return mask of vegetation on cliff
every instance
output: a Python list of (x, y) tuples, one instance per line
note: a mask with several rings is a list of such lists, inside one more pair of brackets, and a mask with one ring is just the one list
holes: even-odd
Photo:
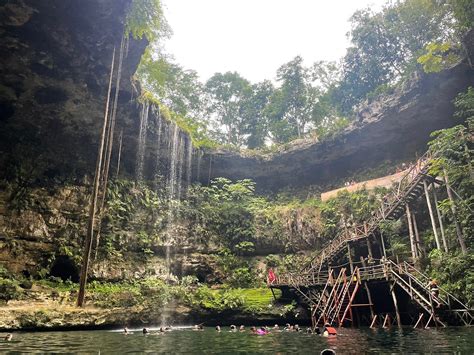
[[(464, 56), (461, 39), (472, 23), (472, 10), (467, 2), (459, 1), (406, 0), (387, 3), (378, 13), (368, 8), (357, 11), (350, 19), (352, 27), (349, 35), (352, 45), (339, 63), (319, 61), (307, 66), (303, 62), (303, 58), (299, 56), (284, 64), (277, 70), (275, 84), (268, 80), (258, 83), (251, 83), (237, 72), (216, 73), (204, 83), (200, 83), (196, 71), (183, 69), (155, 46), (148, 49), (137, 72), (146, 90), (172, 111), (204, 128), (202, 132), (215, 142), (238, 148), (263, 149), (270, 144), (279, 145), (302, 137), (312, 137), (320, 140), (331, 136), (348, 126), (358, 106), (367, 100), (392, 91), (395, 86), (409, 78), (413, 72), (423, 69), (428, 72), (437, 71), (455, 64)], [(158, 25), (162, 26), (162, 12), (155, 9), (147, 12), (147, 16), (156, 13)]]

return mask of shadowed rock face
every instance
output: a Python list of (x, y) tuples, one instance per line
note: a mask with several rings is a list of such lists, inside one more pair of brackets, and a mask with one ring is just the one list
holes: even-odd
[[(126, 12), (131, 0), (16, 0), (12, 1), (0, 1), (0, 115), (0, 166), (3, 174), (8, 174), (9, 169), (21, 161), (23, 165), (37, 170), (38, 175), (49, 175), (68, 174), (80, 176), (93, 170), (99, 134), (103, 118), (111, 60), (114, 47), (119, 48), (123, 31)], [(133, 127), (136, 115), (136, 105), (132, 100), (131, 77), (135, 71), (147, 42), (130, 40), (128, 53), (124, 60), (118, 117), (123, 117), (118, 126)]]
[(211, 154), (211, 178), (222, 176), (235, 179), (251, 178), (256, 181), (261, 189), (277, 190), (286, 186), (329, 185), (334, 179), (349, 176), (356, 170), (375, 167), (383, 161), (415, 158), (415, 154), (424, 154), (432, 131), (452, 126), (458, 123), (452, 118), (454, 108), (452, 102), (456, 95), (474, 83), (474, 70), (464, 61), (453, 68), (437, 74), (415, 76), (402, 87), (397, 89), (393, 94), (382, 97), (373, 102), (364, 104), (358, 111), (355, 122), (337, 137), (326, 141), (302, 140), (294, 142), (280, 152), (262, 157), (249, 157), (226, 151), (216, 151), (204, 157), (201, 169), (209, 171), (209, 162)]

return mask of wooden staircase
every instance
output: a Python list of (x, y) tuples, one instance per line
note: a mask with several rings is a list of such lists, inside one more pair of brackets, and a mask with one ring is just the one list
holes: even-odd
[(397, 186), (389, 195), (385, 196), (378, 209), (375, 210), (370, 218), (365, 222), (359, 225), (353, 226), (341, 231), (334, 239), (327, 243), (315, 257), (303, 268), (302, 272), (314, 272), (321, 269), (324, 264), (337, 257), (340, 253), (345, 252), (346, 243), (365, 239), (375, 234), (381, 222), (385, 220), (398, 220), (405, 212), (406, 206), (420, 197), (424, 192), (423, 181), (431, 182), (436, 181), (435, 177), (429, 175), (428, 171), (431, 157), (428, 152), (418, 161), (418, 163), (407, 171), (406, 175), (401, 179)]
[(329, 278), (323, 290), (320, 294), (319, 302), (312, 309), (311, 315), (313, 328), (323, 325), (326, 323), (342, 325), (347, 321), (352, 322), (352, 312), (351, 307), (360, 284), (360, 278), (358, 275), (358, 268), (355, 268), (353, 272), (348, 277), (345, 268), (342, 268), (339, 272), (337, 278)]
[(456, 323), (460, 325), (464, 325), (469, 326), (474, 325), (474, 310), (470, 308), (450, 293), (439, 286), (439, 297), (433, 297), (429, 289), (428, 285), (430, 278), (418, 270), (412, 265), (406, 262), (399, 265), (391, 262), (391, 273), (395, 282), (410, 296), (412, 300), (420, 306), (430, 317), (428, 323), (432, 320), (436, 323), (444, 326), (449, 321), (450, 324)]

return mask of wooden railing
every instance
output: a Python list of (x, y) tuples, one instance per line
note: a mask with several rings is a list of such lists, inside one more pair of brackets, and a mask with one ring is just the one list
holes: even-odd
[(372, 214), (370, 218), (362, 224), (349, 227), (343, 230), (332, 240), (324, 246), (318, 255), (314, 256), (308, 264), (303, 268), (302, 272), (315, 272), (328, 259), (334, 256), (348, 241), (354, 241), (366, 238), (375, 233), (382, 221), (389, 219), (399, 206), (405, 204), (407, 196), (426, 178), (430, 162), (433, 156), (430, 152), (426, 152), (407, 172), (402, 178), (394, 189), (382, 199), (381, 204)]

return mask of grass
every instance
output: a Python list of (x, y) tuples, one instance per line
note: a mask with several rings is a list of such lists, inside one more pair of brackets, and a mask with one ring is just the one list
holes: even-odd
[[(235, 289), (230, 292), (240, 295), (244, 301), (245, 306), (254, 307), (258, 307), (262, 308), (266, 307), (274, 301), (274, 299), (271, 290), (267, 288), (254, 288), (250, 289)], [(275, 290), (275, 296), (277, 299), (281, 297), (281, 290)]]

